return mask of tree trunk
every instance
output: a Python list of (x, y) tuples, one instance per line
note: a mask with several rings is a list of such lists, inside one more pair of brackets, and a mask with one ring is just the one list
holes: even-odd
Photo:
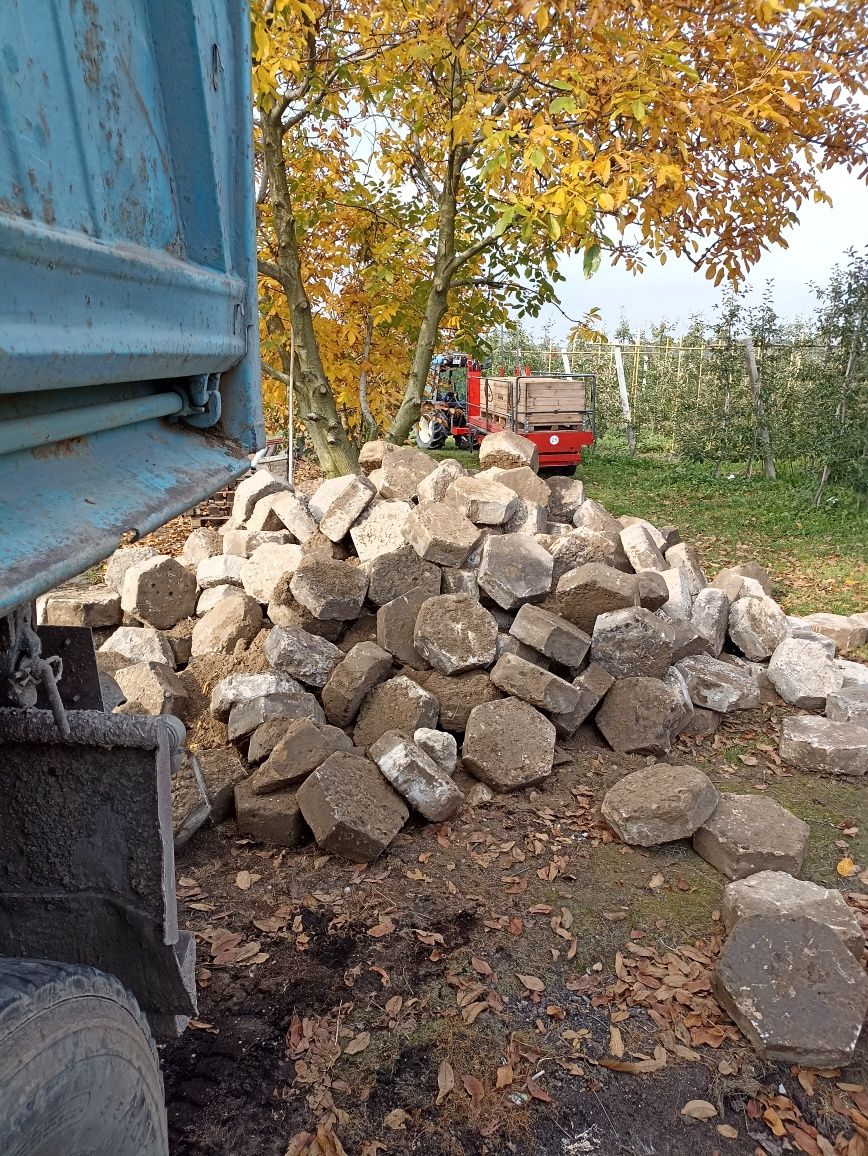
[(281, 128), (263, 111), (262, 118), (262, 149), (268, 180), (268, 198), (272, 209), (277, 247), (277, 267), (268, 271), (279, 283), (287, 299), (296, 346), (297, 369), (295, 384), (298, 415), (309, 435), (321, 467), (327, 476), (358, 472), (358, 451), (348, 439), (338, 413), (336, 403), (321, 360), (308, 298), (304, 287), (290, 192), (283, 160)]
[(757, 368), (752, 337), (748, 335), (744, 340), (747, 358), (749, 378), (753, 395), (756, 425), (761, 443), (765, 477), (770, 480), (776, 480), (776, 471), (771, 449), (769, 429), (765, 413), (759, 376)]
[(390, 441), (403, 444), (419, 417), (422, 399), (438, 337), (440, 323), (447, 310), (448, 288), (439, 288), (443, 283), (436, 277), (430, 289), (425, 311), (415, 347), (413, 360), (403, 400), (393, 420), (387, 436)]

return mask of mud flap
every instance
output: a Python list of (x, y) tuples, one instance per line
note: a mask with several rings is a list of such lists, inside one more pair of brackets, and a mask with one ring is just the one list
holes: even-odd
[(93, 966), (118, 977), (152, 1021), (196, 1014), (193, 937), (178, 930), (174, 875), (170, 782), (175, 736), (165, 720), (88, 711), (69, 712), (70, 738), (61, 739), (49, 711), (0, 709), (0, 956), (39, 958)]

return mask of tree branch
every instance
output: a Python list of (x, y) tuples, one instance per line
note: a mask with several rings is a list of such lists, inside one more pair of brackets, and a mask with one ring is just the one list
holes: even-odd
[(261, 364), (262, 370), (268, 375), (272, 377), (288, 387), (291, 385), (290, 377), (281, 371), (269, 365), (262, 359)]

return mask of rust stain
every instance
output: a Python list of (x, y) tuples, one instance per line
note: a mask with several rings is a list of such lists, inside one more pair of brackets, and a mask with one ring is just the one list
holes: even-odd
[(34, 458), (41, 460), (57, 457), (68, 457), (79, 456), (84, 452), (88, 452), (87, 437), (82, 436), (67, 439), (48, 445), (34, 448), (30, 451)]

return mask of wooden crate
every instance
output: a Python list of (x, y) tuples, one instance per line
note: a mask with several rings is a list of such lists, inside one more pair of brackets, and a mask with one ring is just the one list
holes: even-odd
[(514, 418), (517, 431), (553, 428), (582, 428), (586, 406), (585, 381), (551, 377), (491, 377), (482, 379), (480, 393), (483, 417), (510, 424)]

